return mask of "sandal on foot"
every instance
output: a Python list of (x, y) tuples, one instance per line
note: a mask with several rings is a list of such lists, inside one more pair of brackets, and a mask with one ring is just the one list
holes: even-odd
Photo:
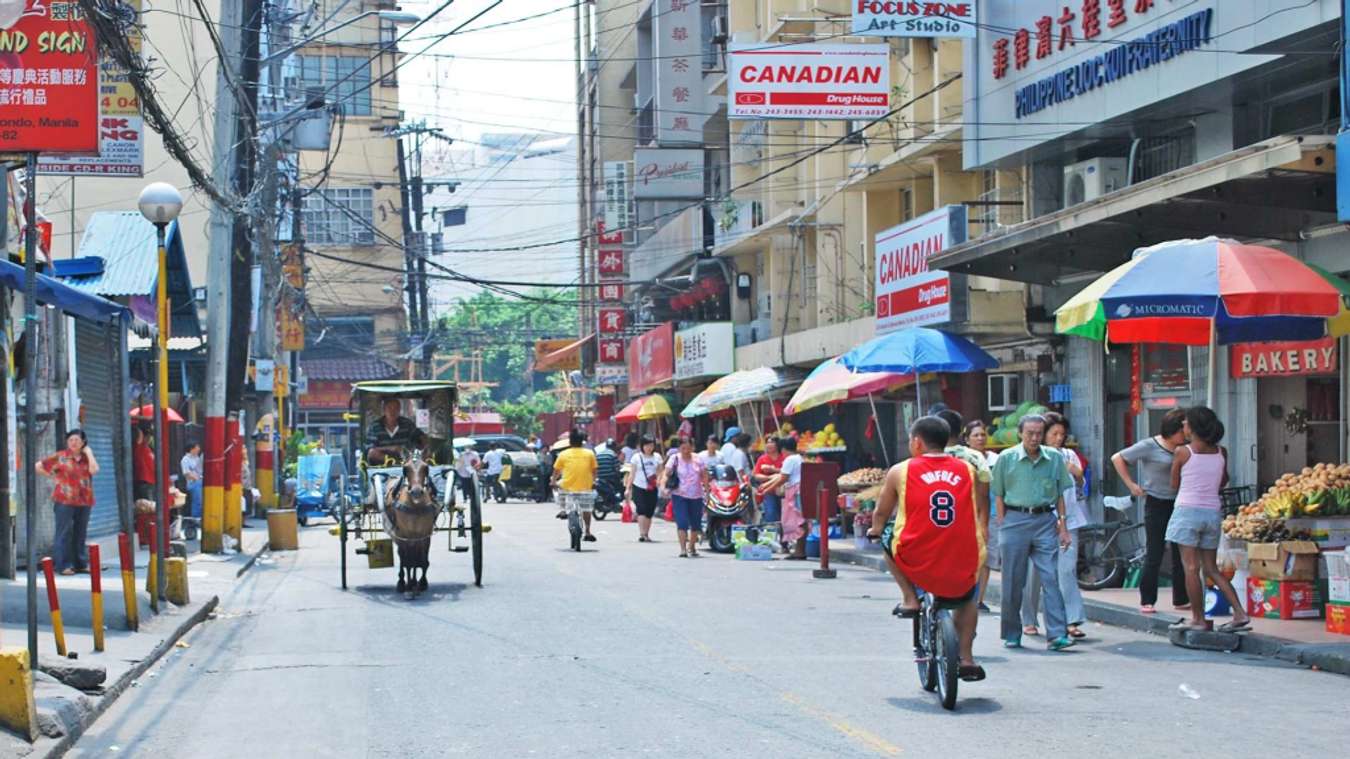
[(682, 552), (679, 554), (679, 558), (688, 558), (688, 554), (686, 552)]
[(1068, 629), (1067, 633), (1071, 638), (1078, 639), (1082, 639), (1087, 637), (1086, 633), (1085, 633), (1080, 629), (1076, 627), (1072, 627)]
[(1140, 613), (1147, 615), (1151, 615), (1156, 613), (1156, 609), (1154, 605), (1150, 604), (1145, 604), (1140, 606)]
[(1250, 619), (1239, 622), (1229, 622), (1222, 625), (1217, 628), (1219, 632), (1230, 633), (1244, 632), (1249, 630), (1251, 623)]
[(959, 676), (962, 681), (971, 682), (977, 682), (986, 679), (986, 671), (979, 665), (959, 665)]
[(906, 608), (901, 604), (897, 604), (893, 610), (893, 615), (903, 619), (914, 619), (919, 616), (920, 608)]
[(1036, 626), (1028, 625), (1023, 627), (1023, 634), (1032, 637), (1039, 636), (1039, 630)]

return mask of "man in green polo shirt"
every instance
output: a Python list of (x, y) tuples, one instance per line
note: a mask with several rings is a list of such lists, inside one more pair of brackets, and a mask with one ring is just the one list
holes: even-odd
[(1020, 648), (1022, 632), (1020, 610), (1029, 560), (1036, 564), (1044, 593), (1048, 648), (1057, 651), (1073, 646), (1073, 639), (1068, 637), (1066, 611), (1057, 576), (1058, 553), (1071, 543), (1065, 523), (1065, 505), (1062, 493), (1074, 484), (1058, 452), (1042, 447), (1046, 420), (1037, 414), (1022, 417), (1019, 423), (1020, 444), (1002, 452), (993, 468), (991, 486), (1000, 527), (1000, 545), (1002, 556), (1002, 593), (1001, 636), (1006, 648)]

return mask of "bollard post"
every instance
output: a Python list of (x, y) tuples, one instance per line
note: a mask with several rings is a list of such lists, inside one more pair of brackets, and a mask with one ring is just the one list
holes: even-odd
[(816, 484), (817, 485), (817, 519), (820, 536), (820, 567), (812, 571), (815, 579), (835, 579), (838, 573), (829, 567), (829, 502), (823, 481)]
[(100, 548), (98, 544), (91, 542), (87, 546), (88, 551), (91, 588), (91, 602), (92, 624), (95, 652), (104, 652), (104, 612), (101, 579)]
[(64, 635), (64, 631), (59, 602), (59, 595), (56, 587), (53, 562), (50, 557), (43, 557), (41, 561), (41, 567), (45, 577), (53, 631), (57, 652), (60, 656), (65, 657), (67, 652)]
[(130, 536), (124, 532), (119, 534), (118, 543), (120, 564), (124, 596), (124, 600), (128, 629), (134, 632), (138, 629), (138, 601), (136, 593), (134, 569), (134, 558), (132, 550)]
[[(149, 556), (149, 564), (146, 582), (146, 589), (150, 597), (151, 608), (154, 613), (159, 613), (158, 590), (158, 552), (151, 550)], [(150, 526), (151, 540), (151, 546), (157, 545), (159, 525), (153, 519)]]

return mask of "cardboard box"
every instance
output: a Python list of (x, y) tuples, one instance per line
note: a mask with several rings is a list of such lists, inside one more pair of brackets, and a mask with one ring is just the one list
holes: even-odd
[(747, 561), (768, 561), (773, 559), (773, 550), (771, 546), (759, 544), (744, 543), (736, 548), (736, 559)]
[(1290, 580), (1311, 581), (1316, 579), (1317, 571), (1318, 545), (1311, 541), (1284, 541), (1277, 543), (1251, 543), (1247, 545), (1249, 574), (1254, 578), (1273, 580)]
[(1278, 619), (1314, 619), (1322, 616), (1322, 607), (1315, 583), (1310, 581), (1274, 580), (1250, 577), (1247, 584), (1247, 607), (1251, 616)]
[(1326, 631), (1333, 633), (1350, 636), (1350, 604), (1330, 603), (1326, 607)]

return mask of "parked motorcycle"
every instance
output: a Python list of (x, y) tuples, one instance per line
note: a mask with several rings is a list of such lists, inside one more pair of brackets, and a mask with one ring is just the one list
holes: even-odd
[(732, 539), (732, 527), (737, 524), (749, 524), (753, 519), (755, 506), (753, 496), (753, 489), (749, 482), (740, 477), (734, 467), (719, 463), (713, 469), (705, 504), (708, 514), (706, 531), (710, 550), (719, 553), (732, 553), (735, 549)]

